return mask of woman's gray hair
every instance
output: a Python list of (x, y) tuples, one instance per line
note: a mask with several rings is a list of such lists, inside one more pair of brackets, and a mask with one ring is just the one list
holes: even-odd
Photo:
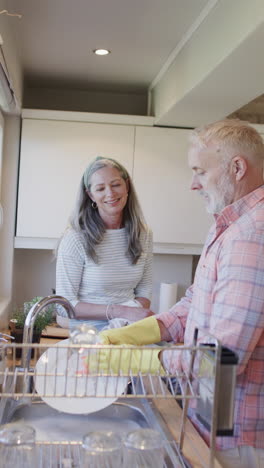
[(81, 180), (79, 191), (75, 208), (70, 218), (71, 227), (80, 233), (84, 239), (88, 254), (96, 264), (98, 261), (95, 248), (103, 239), (106, 229), (105, 225), (97, 209), (92, 208), (92, 201), (87, 192), (91, 187), (91, 177), (97, 171), (105, 167), (112, 167), (117, 169), (122, 177), (128, 185), (128, 193), (127, 202), (123, 211), (123, 218), (122, 222), (127, 234), (127, 254), (131, 259), (131, 264), (136, 264), (142, 253), (142, 246), (140, 240), (141, 233), (146, 231), (146, 226), (145, 221), (136, 193), (133, 183), (126, 169), (120, 163), (113, 159), (98, 156), (95, 160), (92, 161), (86, 169)]

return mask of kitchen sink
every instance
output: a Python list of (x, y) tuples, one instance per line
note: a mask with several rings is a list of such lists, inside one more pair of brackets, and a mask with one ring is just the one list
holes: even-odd
[(81, 441), (84, 434), (91, 431), (111, 430), (120, 434), (142, 428), (151, 427), (149, 422), (139, 401), (123, 402), (118, 401), (103, 409), (97, 412), (85, 415), (64, 413), (52, 408), (40, 400), (35, 400), (29, 405), (21, 402), (14, 404), (13, 408), (10, 408), (10, 413), (7, 419), (9, 423), (17, 423), (22, 422), (33, 427), (36, 431), (36, 437), (37, 441), (42, 442), (51, 440), (54, 441)]
[(1, 424), (8, 424), (21, 423), (35, 427), (38, 456), (38, 468), (77, 468), (80, 464), (81, 443), (83, 435), (90, 431), (110, 430), (124, 436), (127, 432), (142, 428), (151, 428), (157, 430), (164, 441), (165, 451), (164, 467), (174, 468), (184, 466), (188, 466), (181, 456), (169, 430), (151, 401), (143, 398), (120, 398), (107, 407), (97, 412), (86, 415), (62, 413), (50, 407), (38, 397), (32, 399), (24, 398), (17, 400), (10, 398), (2, 399), (0, 407)]
[[(60, 349), (65, 350), (62, 346), (56, 346), (51, 350), (56, 350), (55, 354), (56, 360), (46, 357), (37, 363), (36, 367), (21, 367), (13, 365), (7, 366), (2, 375), (2, 397), (0, 401), (0, 426), (21, 424), (35, 428), (36, 438), (37, 463), (33, 468), (80, 468), (83, 436), (92, 431), (112, 431), (123, 436), (134, 430), (151, 428), (159, 432), (164, 448), (164, 468), (191, 467), (179, 449), (179, 440), (181, 447), (184, 439), (183, 451), (194, 466), (208, 466), (207, 461), (210, 457), (210, 467), (214, 464), (213, 451), (205, 450), (204, 443), (189, 422), (190, 437), (183, 433), (183, 426), (186, 430), (188, 420), (177, 404), (177, 392), (175, 388), (175, 379), (179, 382), (183, 375), (123, 375), (85, 374), (79, 372), (79, 367), (71, 367), (67, 361), (76, 355), (67, 349), (66, 362), (58, 354)], [(196, 398), (199, 396), (189, 384), (186, 398)], [(19, 467), (19, 459), (13, 465)], [(169, 429), (170, 428), (176, 438), (178, 445)], [(182, 426), (183, 416), (186, 423)]]

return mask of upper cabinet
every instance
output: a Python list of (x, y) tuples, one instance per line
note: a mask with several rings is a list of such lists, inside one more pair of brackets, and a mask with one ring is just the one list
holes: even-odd
[(16, 235), (20, 237), (47, 238), (59, 238), (62, 234), (67, 225), (70, 213), (74, 206), (82, 174), (90, 161), (98, 155), (116, 158), (132, 173), (133, 163), (134, 126), (67, 121), (23, 119), (22, 129), (17, 220), (17, 230)]
[(134, 166), (134, 183), (147, 220), (153, 230), (154, 242), (177, 244), (190, 244), (199, 245), (203, 244), (208, 230), (213, 221), (212, 216), (207, 214), (203, 200), (194, 192), (190, 190), (191, 178), (192, 174), (187, 162), (188, 139), (190, 130), (180, 129), (149, 127), (136, 127)]
[(23, 119), (22, 126), (17, 218), (16, 247), (42, 248), (53, 248), (67, 226), (69, 217), (75, 202), (81, 177), (88, 163), (98, 155), (115, 158), (125, 166), (133, 177), (135, 187), (147, 221), (154, 233), (154, 251), (162, 253), (200, 253), (208, 229), (213, 218), (207, 214), (201, 198), (190, 190), (191, 172), (187, 165), (188, 130), (153, 127), (151, 119), (136, 117), (129, 123), (126, 116), (108, 116), (109, 123), (82, 121), (86, 115), (73, 112), (75, 119), (70, 120), (70, 114), (51, 112), (49, 117), (48, 111), (33, 111)]

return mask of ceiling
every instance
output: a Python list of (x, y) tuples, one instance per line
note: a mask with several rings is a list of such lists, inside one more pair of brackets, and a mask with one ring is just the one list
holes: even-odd
[[(13, 34), (22, 66), (25, 86), (100, 91), (115, 93), (147, 94), (149, 101), (149, 114), (156, 116), (156, 124), (174, 126), (180, 125), (191, 126), (221, 118), (244, 109), (244, 114), (257, 116), (257, 112), (263, 112), (263, 97), (259, 106), (258, 98), (263, 92), (264, 65), (261, 52), (264, 38), (264, 4), (263, 0), (196, 0), (3, 0), (9, 13), (18, 14), (23, 17), (5, 15)], [(106, 48), (112, 50), (108, 56), (100, 57), (93, 53), (94, 48)]]
[[(22, 18), (10, 17), (9, 22), (12, 26), (21, 57), (26, 82), (31, 84), (58, 85), (86, 89), (132, 92), (145, 92), (183, 36), (192, 25), (206, 4), (208, 0), (22, 0), (8, 0), (7, 4), (9, 12), (22, 14)], [(96, 56), (92, 51), (97, 48), (106, 48), (111, 50), (111, 55), (103, 57)]]
[(264, 124), (264, 94), (260, 95), (260, 96), (248, 103), (244, 106), (230, 114), (229, 117), (236, 118), (237, 118), (248, 121), (249, 122), (260, 124)]

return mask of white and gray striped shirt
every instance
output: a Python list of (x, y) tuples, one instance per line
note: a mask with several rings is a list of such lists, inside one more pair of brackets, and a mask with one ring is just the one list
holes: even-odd
[[(142, 255), (136, 264), (132, 265), (127, 253), (127, 236), (125, 228), (117, 230), (106, 230), (103, 240), (96, 248), (96, 253), (98, 257), (97, 265), (87, 254), (84, 241), (81, 234), (69, 227), (65, 233), (59, 245), (56, 270), (56, 294), (66, 297), (74, 306), (79, 302), (85, 302), (99, 304), (115, 303), (120, 304), (139, 296), (151, 299), (152, 285), (152, 232), (149, 228), (140, 236), (143, 249)], [(59, 314), (65, 315), (61, 307)]]

